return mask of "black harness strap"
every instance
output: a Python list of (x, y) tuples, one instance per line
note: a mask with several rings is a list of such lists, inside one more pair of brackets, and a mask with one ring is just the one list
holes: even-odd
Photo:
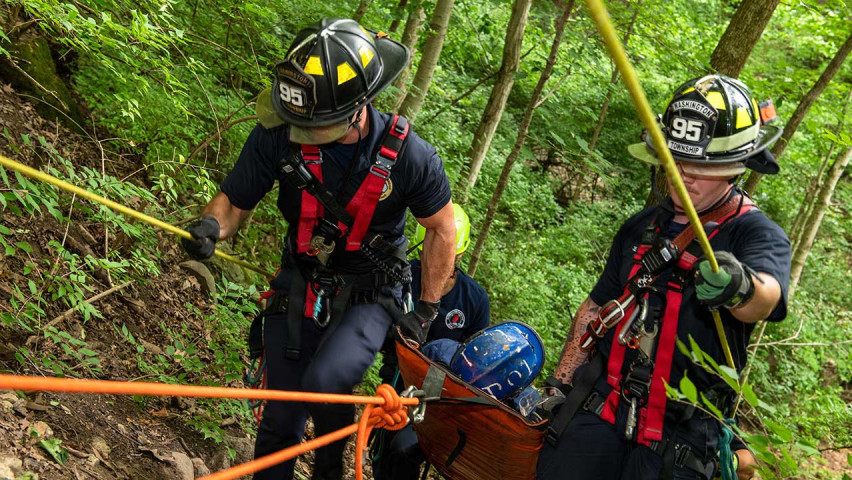
[(300, 359), (301, 338), (302, 321), (304, 316), (303, 310), (305, 290), (307, 287), (307, 283), (302, 273), (299, 269), (294, 269), (292, 277), (292, 283), (288, 292), (287, 331), (287, 337), (285, 345), (285, 358), (292, 360), (296, 360)]
[(592, 359), (590, 365), (582, 371), (580, 376), (573, 381), (574, 386), (566, 398), (565, 403), (561, 406), (556, 414), (550, 422), (545, 435), (546, 440), (554, 447), (567, 426), (590, 395), (598, 378), (604, 373), (604, 366), (602, 355), (596, 354)]

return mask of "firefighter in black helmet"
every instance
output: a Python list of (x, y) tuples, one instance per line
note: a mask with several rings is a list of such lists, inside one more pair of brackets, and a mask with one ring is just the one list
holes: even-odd
[[(719, 378), (703, 370), (677, 348), (677, 341), (694, 342), (720, 365), (726, 364), (722, 342), (715, 329), (711, 309), (719, 311), (737, 371), (746, 364), (748, 339), (758, 320), (779, 321), (785, 319), (790, 261), (790, 243), (783, 230), (759, 210), (752, 200), (737, 188), (737, 181), (747, 168), (772, 175), (779, 168), (768, 148), (780, 135), (780, 128), (765, 124), (773, 118), (768, 107), (762, 108), (742, 82), (720, 75), (709, 75), (687, 81), (677, 89), (660, 121), (663, 133), (721, 268), (715, 274), (698, 246), (678, 198), (669, 198), (630, 217), (616, 233), (604, 271), (572, 322), (563, 353), (548, 385), (568, 396), (553, 416), (538, 464), (538, 480), (563, 479), (712, 479), (716, 470), (721, 428), (719, 421), (688, 404), (666, 398), (666, 387), (688, 379), (714, 409), (730, 417), (735, 393)], [(630, 155), (655, 167), (660, 165), (653, 147), (647, 141), (629, 146)]]
[[(349, 394), (373, 362), (389, 328), (396, 322), (405, 334), (417, 340), (424, 338), (439, 306), (444, 281), (452, 272), (456, 233), (449, 184), (441, 161), (433, 147), (412, 132), (406, 118), (380, 113), (369, 103), (399, 75), (411, 53), (401, 44), (347, 19), (324, 19), (298, 33), (284, 60), (275, 66), (272, 87), (261, 93), (256, 106), (260, 124), (252, 131), (235, 166), (204, 211), (202, 218), (187, 229), (195, 239), (183, 243), (187, 251), (197, 258), (209, 258), (217, 241), (233, 234), (240, 223), (278, 180), (278, 206), (289, 226), (279, 275), (273, 280), (264, 311), (252, 324), (249, 349), (265, 363), (265, 378), (270, 389)], [(255, 445), (256, 458), (301, 442), (308, 415), (313, 419), (315, 437), (352, 424), (354, 405), (308, 404), (269, 401), (264, 410)], [(413, 311), (401, 314), (402, 287), (411, 281), (411, 270), (404, 257), (407, 241), (403, 231), (407, 208), (426, 230), (421, 296)], [(316, 451), (313, 479), (342, 479), (345, 439)], [(257, 472), (255, 479), (292, 479), (294, 460)]]

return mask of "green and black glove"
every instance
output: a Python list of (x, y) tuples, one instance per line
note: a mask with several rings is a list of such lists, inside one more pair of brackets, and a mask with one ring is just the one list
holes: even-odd
[(220, 226), (218, 221), (213, 216), (204, 216), (191, 223), (187, 228), (188, 233), (192, 235), (193, 239), (181, 239), (183, 247), (191, 257), (197, 260), (205, 260), (213, 256), (220, 233)]
[(712, 309), (716, 309), (723, 306), (727, 308), (735, 308), (747, 302), (754, 295), (754, 287), (751, 276), (751, 270), (737, 259), (732, 253), (721, 251), (714, 254), (720, 267), (718, 272), (714, 273), (708, 260), (701, 259), (696, 270), (695, 285), (698, 300)]
[(415, 340), (419, 345), (425, 343), (430, 326), (437, 315), (440, 302), (427, 302), (420, 299), (416, 304), (414, 309), (402, 316), (399, 322), (399, 326), (402, 334), (406, 337)]

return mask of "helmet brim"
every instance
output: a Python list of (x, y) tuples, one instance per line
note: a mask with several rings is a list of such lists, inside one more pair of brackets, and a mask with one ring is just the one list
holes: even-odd
[[(736, 152), (729, 155), (716, 155), (708, 159), (700, 159), (680, 155), (675, 152), (671, 152), (674, 160), (685, 163), (699, 165), (703, 164), (722, 165), (734, 165), (741, 162), (745, 162), (745, 166), (760, 173), (773, 174), (778, 173), (779, 167), (773, 156), (767, 150), (780, 136), (782, 132), (780, 127), (772, 125), (762, 125), (759, 130), (755, 145), (746, 151)], [(636, 159), (651, 166), (660, 166), (660, 161), (657, 156), (649, 135), (644, 135), (644, 142), (629, 145), (627, 149), (629, 154)]]
[[(260, 94), (258, 102), (268, 102), (268, 107), (257, 105), (256, 110), (261, 108), (265, 111), (269, 109), (278, 114), (278, 121), (267, 117), (267, 123), (271, 125), (276, 126), (286, 123), (292, 125), (308, 128), (325, 126), (340, 122), (349, 118), (360, 108), (371, 102), (398, 77), (408, 64), (411, 55), (409, 49), (401, 43), (385, 36), (376, 36), (375, 41), (376, 52), (382, 61), (382, 71), (378, 80), (370, 91), (359, 101), (348, 108), (332, 115), (328, 114), (320, 116), (316, 116), (310, 120), (293, 115), (276, 105), (273, 99), (271, 88), (268, 95)], [(374, 35), (376, 33), (368, 29)]]

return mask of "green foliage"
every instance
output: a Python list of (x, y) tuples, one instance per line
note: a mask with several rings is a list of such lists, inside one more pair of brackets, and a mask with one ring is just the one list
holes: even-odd
[[(42, 137), (25, 135), (8, 142), (12, 154), (35, 153), (48, 172), (169, 222), (182, 221), (213, 195), (255, 122), (251, 120), (225, 125), (252, 114), (254, 95), (270, 82), (270, 70), (300, 27), (324, 16), (348, 16), (359, 2), (194, 2), (25, 0), (16, 2), (51, 41), (99, 129), (111, 132), (103, 147), (132, 156), (139, 169), (124, 178), (113, 178), (63, 157)], [(494, 321), (517, 319), (532, 323), (547, 344), (547, 371), (553, 368), (575, 311), (596, 281), (618, 225), (641, 208), (648, 191), (648, 171), (626, 156), (625, 145), (636, 142), (642, 129), (621, 83), (611, 84), (612, 65), (581, 6), (569, 23), (545, 103), (536, 110), (527, 142), (502, 201), (476, 276), (491, 296)], [(811, 443), (849, 444), (852, 433), (836, 426), (852, 424), (852, 410), (843, 399), (852, 388), (851, 301), (846, 289), (852, 246), (852, 189), (843, 177), (784, 323), (769, 326), (762, 346), (752, 356), (750, 385), (741, 389), (748, 424), (761, 426), (747, 438), (766, 463), (778, 466), (763, 477), (797, 475), (811, 467), (795, 465), (813, 453)], [(51, 218), (67, 226), (69, 211), (133, 240), (100, 260), (69, 251), (60, 241), (34, 242), (32, 233), (0, 222), (0, 256), (23, 265), (24, 282), (15, 285), (9, 309), (0, 311), (3, 326), (21, 335), (36, 335), (52, 347), (48, 355), (39, 347), (20, 346), (15, 356), (22, 365), (59, 374), (99, 374), (99, 354), (80, 335), (45, 327), (51, 305), (75, 309), (87, 320), (102, 314), (84, 299), (95, 293), (94, 271), (105, 270), (115, 282), (150, 282), (161, 273), (163, 256), (153, 229), (0, 168), (0, 208), (5, 216)], [(485, 0), (457, 2), (435, 79), (415, 129), (438, 149), (453, 185), (465, 176), (468, 149), (490, 92), (491, 81), (459, 97), (498, 68), (510, 3)], [(758, 98), (774, 98), (782, 124), (849, 32), (848, 3), (832, 0), (818, 3), (781, 3), (742, 75)], [(653, 107), (660, 111), (679, 82), (708, 72), (710, 56), (738, 2), (644, 0), (627, 49)], [(186, 312), (209, 326), (209, 335), (199, 339), (186, 325), (159, 324), (159, 333), (169, 340), (162, 354), (153, 356), (120, 320), (111, 326), (135, 351), (138, 371), (161, 381), (219, 384), (238, 383), (244, 369), (244, 332), (257, 307), (248, 300), (258, 289), (224, 282), (211, 312), (188, 303)], [(782, 157), (782, 175), (764, 179), (755, 198), (765, 212), (785, 227), (792, 225), (809, 180), (834, 142), (849, 144), (848, 129), (839, 131), (851, 73), (847, 64), (815, 104)], [(556, 5), (534, 3), (521, 52), (526, 54), (478, 182), (465, 206), (474, 226), (481, 224), (488, 201), (550, 47)], [(275, 266), (285, 231), (272, 192), (254, 211), (250, 227), (239, 232), (231, 246), (263, 267)], [(249, 417), (241, 402), (199, 401), (204, 411), (190, 421), (207, 436), (222, 440), (221, 419)], [(363, 24), (378, 30), (405, 16), (395, 1), (372, 2)], [(683, 346), (690, 356), (735, 387), (739, 376), (698, 352), (694, 345)], [(687, 377), (671, 393), (712, 412), (713, 408)], [(635, 2), (608, 2), (619, 33), (624, 34), (633, 15)], [(604, 100), (609, 95), (609, 110), (594, 151), (589, 143)], [(366, 376), (363, 389), (369, 393), (379, 382), (375, 366)], [(837, 377), (828, 378), (827, 365), (834, 365)], [(0, 30), (0, 46), (10, 29)], [(34, 250), (48, 250), (44, 261)]]

